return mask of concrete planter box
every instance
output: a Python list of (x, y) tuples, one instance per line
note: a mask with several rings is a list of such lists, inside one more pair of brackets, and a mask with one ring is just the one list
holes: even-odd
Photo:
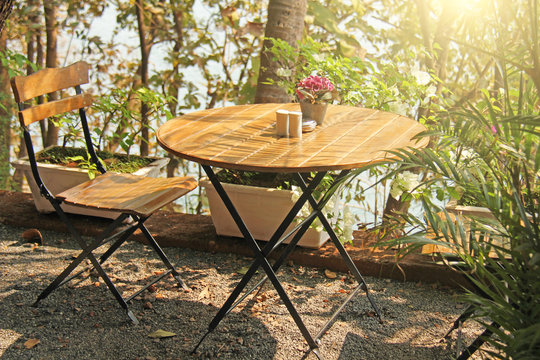
[[(268, 241), (283, 219), (294, 205), (292, 191), (269, 188), (224, 183), (222, 185), (250, 231), (256, 240)], [(218, 235), (238, 237), (243, 237), (240, 231), (210, 181), (202, 178), (199, 183), (205, 190), (207, 195), (212, 219)], [(328, 239), (328, 233), (309, 228), (299, 242), (298, 246), (309, 248), (320, 248)], [(288, 243), (291, 237), (283, 242)], [(294, 227), (294, 222), (290, 228)]]
[(483, 207), (471, 206), (458, 205), (456, 201), (450, 201), (445, 207), (448, 212), (452, 214), (469, 217), (477, 217), (490, 219), (494, 219), (493, 215), (489, 209)]
[[(463, 222), (468, 231), (469, 224), (471, 222), (467, 219), (474, 218), (480, 218), (492, 220), (496, 220), (494, 216), (488, 208), (482, 207), (472, 206), (458, 205), (456, 201), (452, 199), (445, 207), (446, 211), (450, 214), (460, 218)], [(506, 248), (510, 247), (506, 240), (504, 240), (498, 237), (494, 237), (491, 239), (485, 239), (482, 241), (490, 241), (494, 245)]]
[[(41, 178), (51, 193), (56, 194), (89, 180), (88, 170), (53, 164), (38, 163), (38, 167)], [(11, 164), (17, 169), (24, 173), (32, 194), (36, 208), (41, 213), (51, 213), (55, 211), (49, 201), (41, 195), (38, 187), (34, 180), (29, 162), (27, 158), (14, 160)], [(116, 218), (119, 214), (118, 212), (102, 210), (87, 209), (83, 207), (74, 206), (63, 204), (62, 209), (67, 213), (108, 218)], [(135, 175), (157, 177), (161, 169), (169, 162), (169, 158), (155, 158), (155, 161), (133, 173)]]

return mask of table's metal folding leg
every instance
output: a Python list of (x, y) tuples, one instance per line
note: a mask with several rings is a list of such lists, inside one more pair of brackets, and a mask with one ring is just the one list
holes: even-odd
[(474, 310), (472, 306), (470, 304), (465, 310), (454, 322), (452, 326), (445, 335), (441, 341), (448, 339), (453, 331), (457, 329), (469, 318), (474, 314)]
[[(371, 305), (374, 309), (381, 323), (382, 323), (382, 316), (376, 304), (370, 294), (366, 283), (361, 274), (337, 236), (325, 216), (322, 210), (329, 198), (328, 193), (323, 196), (322, 200), (318, 202), (311, 195), (308, 200), (313, 209), (317, 212), (317, 216), (323, 225), (328, 234), (351, 272), (355, 277), (359, 285), (346, 299), (338, 309), (334, 313), (329, 320), (323, 327), (314, 339), (319, 340), (333, 324), (335, 320), (347, 303), (351, 301), (354, 295), (361, 289), (364, 291)], [(306, 189), (306, 184), (301, 176), (297, 176), (297, 180), (302, 190)], [(343, 170), (333, 182), (335, 184), (342, 177), (348, 173), (348, 170)]]
[[(477, 337), (455, 360), (467, 360), (485, 343), (485, 339), (491, 336), (494, 333), (489, 329), (485, 329), (482, 334)], [(497, 322), (492, 322), (490, 326), (494, 328), (499, 328), (500, 326)]]
[(299, 211), (316, 185), (324, 176), (324, 172), (317, 175), (317, 183), (313, 182), (304, 190), (305, 194), (302, 194), (271, 239), (262, 250), (259, 247), (235, 208), (230, 199), (217, 179), (211, 167), (204, 165), (202, 166), (243, 235), (252, 249), (256, 259), (241, 281), (233, 291), (225, 303), (214, 318), (210, 324), (207, 332), (201, 339), (192, 352), (195, 352), (207, 335), (214, 330), (219, 323), (230, 310), (234, 302), (245, 287), (259, 266), (262, 266), (265, 272), (296, 323), (311, 349), (315, 349), (319, 346), (312, 337), (275, 274), (266, 257), (271, 252), (281, 236)]

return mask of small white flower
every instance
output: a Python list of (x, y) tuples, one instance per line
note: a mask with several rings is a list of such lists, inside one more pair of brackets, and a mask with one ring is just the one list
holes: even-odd
[(423, 86), (428, 84), (431, 80), (431, 76), (427, 72), (419, 70), (413, 70), (411, 74), (415, 77), (416, 81), (418, 84)]
[(292, 196), (291, 198), (293, 202), (297, 202), (297, 201), (300, 197), (301, 196), (301, 192), (300, 187), (293, 185), (291, 186)]
[(397, 101), (393, 101), (395, 102), (390, 103), (389, 108), (391, 112), (402, 115), (407, 115), (408, 108), (409, 108), (407, 104)]
[(278, 68), (276, 71), (276, 75), (278, 75), (280, 77), (290, 77), (292, 75), (292, 71), (289, 69), (282, 68)]
[[(313, 54), (313, 59), (317, 62), (323, 62), (325, 59), (323, 55), (321, 54)], [(315, 72), (313, 73), (311, 74), (313, 75), (317, 75), (317, 73)]]
[(426, 97), (431, 97), (436, 96), (436, 92), (437, 88), (436, 86), (432, 84), (426, 90)]
[(419, 185), (418, 175), (413, 173), (409, 171), (405, 171), (398, 174), (392, 183), (390, 191), (390, 195), (395, 199), (397, 199), (405, 192), (409, 193)]

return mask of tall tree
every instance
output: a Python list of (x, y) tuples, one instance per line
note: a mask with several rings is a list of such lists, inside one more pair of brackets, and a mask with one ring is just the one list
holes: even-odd
[(5, 21), (10, 14), (12, 10), (13, 4), (13, 0), (2, 0), (0, 4), (0, 33), (1, 33), (4, 27)]
[[(44, 0), (43, 4), (44, 8), (45, 25), (46, 33), (46, 45), (45, 66), (48, 68), (53, 68), (57, 67), (58, 54), (57, 53), (58, 24), (57, 15), (57, 2), (55, 1)], [(46, 136), (44, 137), (45, 141), (44, 145), (45, 147), (57, 144), (59, 129), (51, 119), (47, 120)], [(53, 101), (59, 98), (57, 93), (50, 93), (47, 101)]]
[[(138, 28), (138, 32), (140, 43), (141, 60), (140, 69), (141, 85), (144, 87), (148, 87), (148, 69), (151, 46), (148, 42), (147, 37), (147, 31), (144, 5), (143, 0), (136, 0), (135, 4)], [(149, 126), (148, 111), (149, 113), (148, 105), (145, 101), (141, 101), (141, 133), (140, 152), (142, 156), (147, 156), (149, 153)]]
[[(4, 105), (0, 107), (0, 188), (3, 189), (9, 188), (10, 172), (9, 158), (10, 156), (10, 142), (11, 134), (10, 130), (11, 108), (4, 106), (9, 102), (8, 101), (10, 91), (8, 70), (5, 66), (0, 66), (0, 103)], [(0, 51), (4, 52), (6, 48), (7, 36), (5, 31), (0, 34)]]
[[(304, 28), (304, 21), (307, 11), (307, 0), (270, 0), (268, 7), (268, 18), (265, 30), (265, 38), (273, 38), (282, 39), (294, 47), (296, 47), (298, 41), (302, 39)], [(265, 40), (263, 44), (260, 60), (260, 68), (255, 99), (255, 103), (285, 102), (289, 102), (290, 98), (286, 91), (277, 84), (268, 84), (268, 79), (279, 80), (277, 73), (279, 64), (273, 61), (273, 54), (268, 50), (272, 45), (271, 40)]]

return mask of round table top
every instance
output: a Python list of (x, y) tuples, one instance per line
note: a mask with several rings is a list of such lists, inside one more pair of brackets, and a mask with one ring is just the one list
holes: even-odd
[(429, 139), (411, 140), (412, 137), (425, 129), (420, 123), (404, 116), (372, 109), (338, 105), (329, 105), (323, 125), (316, 127), (314, 131), (303, 134), (302, 138), (278, 137), (275, 130), (276, 110), (300, 111), (300, 104), (262, 104), (233, 106), (192, 112), (170, 120), (159, 128), (157, 134), (158, 143), (167, 151), (179, 157), (206, 165), (239, 170), (269, 172), (301, 172), (352, 169), (389, 158), (388, 150), (407, 147), (421, 148), (427, 145)]

